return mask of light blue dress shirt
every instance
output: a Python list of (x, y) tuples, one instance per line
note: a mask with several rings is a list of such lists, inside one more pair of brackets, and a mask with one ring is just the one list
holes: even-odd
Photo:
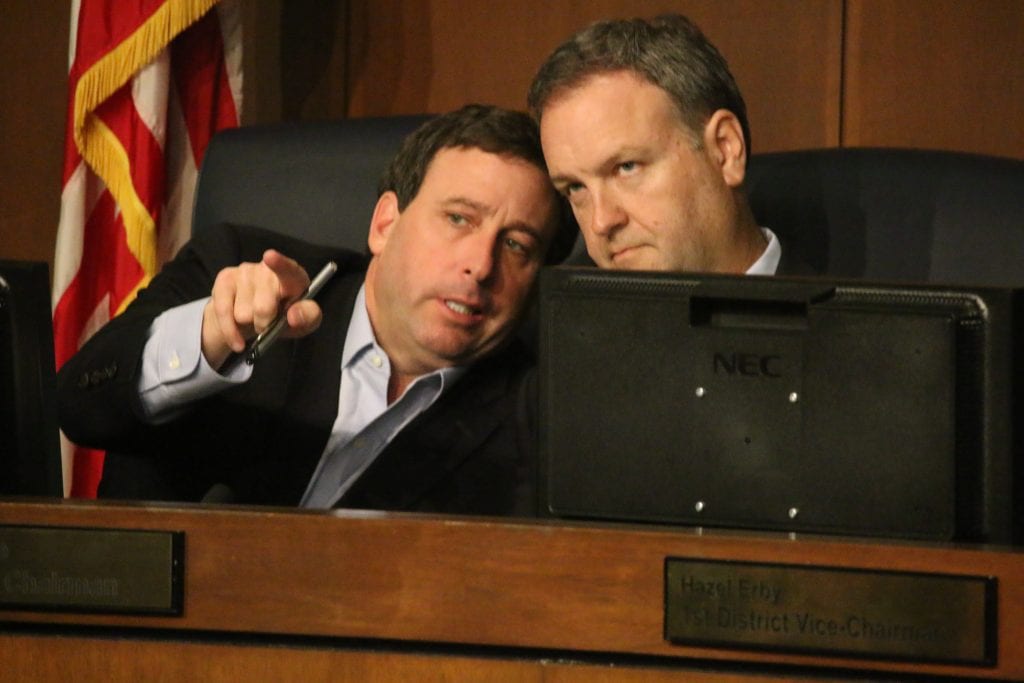
[[(342, 351), (338, 414), (323, 454), (301, 502), (302, 507), (329, 508), (335, 503), (404, 427), (434, 403), (466, 370), (460, 367), (444, 368), (419, 377), (410, 384), (402, 395), (389, 406), (387, 402), (387, 388), (391, 371), (389, 359), (376, 341), (366, 308), (365, 287), (361, 287), (356, 299)], [(154, 424), (170, 420), (192, 402), (249, 380), (253, 367), (243, 363), (236, 363), (223, 375), (210, 367), (201, 351), (202, 314), (208, 298), (171, 308), (157, 317), (151, 325), (143, 356), (142, 370), (138, 388), (147, 419)]]
[(388, 383), (391, 372), (389, 358), (376, 342), (365, 304), (365, 290), (361, 288), (356, 300), (342, 355), (342, 373), (338, 415), (323, 455), (300, 504), (304, 507), (321, 508), (331, 507), (350, 487), (375, 458), (408, 423), (425, 410), (463, 374), (465, 368), (444, 368), (416, 378), (390, 407), (386, 403)]

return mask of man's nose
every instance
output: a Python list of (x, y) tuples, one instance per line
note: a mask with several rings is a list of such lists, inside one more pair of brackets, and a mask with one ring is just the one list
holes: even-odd
[(460, 261), (463, 273), (472, 277), (478, 282), (483, 282), (492, 277), (495, 267), (495, 256), (501, 237), (489, 235), (481, 231), (466, 237), (460, 246)]
[(598, 193), (596, 192), (592, 194), (591, 218), (590, 222), (591, 230), (598, 236), (606, 236), (625, 223), (627, 219), (619, 198), (611, 191), (605, 190)]

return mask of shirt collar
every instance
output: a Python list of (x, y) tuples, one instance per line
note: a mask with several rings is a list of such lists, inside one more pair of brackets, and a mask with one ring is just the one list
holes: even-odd
[(377, 346), (366, 307), (365, 288), (365, 283), (358, 291), (345, 339), (341, 361), (342, 367), (347, 367), (353, 363), (355, 359), (369, 348)]
[[(345, 340), (341, 362), (342, 369), (348, 367), (360, 358), (365, 353), (372, 349), (378, 352), (383, 357), (387, 359), (387, 355), (377, 342), (371, 324), (366, 304), (365, 287), (365, 282), (358, 291)], [(418, 378), (413, 382), (415, 383), (426, 377), (440, 377), (442, 392), (458, 380), (467, 369), (463, 366), (441, 368)]]
[(760, 228), (765, 237), (768, 241), (768, 244), (761, 256), (754, 262), (746, 272), (747, 275), (775, 275), (781, 258), (781, 243), (770, 229), (766, 228)]

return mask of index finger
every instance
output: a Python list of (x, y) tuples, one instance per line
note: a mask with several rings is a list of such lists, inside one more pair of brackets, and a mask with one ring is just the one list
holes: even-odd
[(280, 287), (279, 296), (281, 300), (288, 301), (296, 298), (302, 294), (311, 282), (307, 273), (296, 261), (273, 249), (268, 249), (263, 255), (262, 261), (278, 278)]

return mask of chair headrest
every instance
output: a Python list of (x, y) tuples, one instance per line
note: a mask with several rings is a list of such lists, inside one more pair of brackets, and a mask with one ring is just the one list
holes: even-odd
[(365, 252), (368, 224), (377, 198), (377, 182), (404, 138), (430, 117), (423, 115), (353, 119), (333, 122), (271, 125), (237, 128), (220, 133), (209, 143), (199, 175), (193, 217), (193, 232), (198, 233), (209, 226), (224, 222), (256, 226), (292, 235), (311, 242)]

